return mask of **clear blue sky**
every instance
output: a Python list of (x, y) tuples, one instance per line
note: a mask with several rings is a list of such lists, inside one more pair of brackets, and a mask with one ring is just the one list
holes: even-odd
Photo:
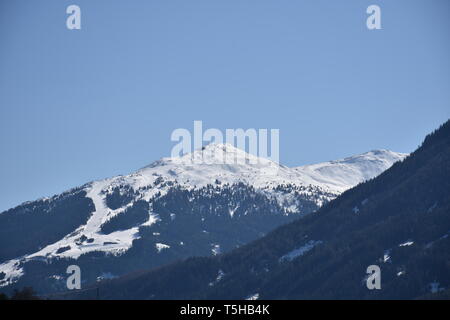
[[(128, 173), (169, 154), (174, 143), (170, 141), (170, 133), (177, 128), (192, 128), (193, 120), (202, 120), (206, 128), (280, 128), (280, 163), (293, 166), (339, 158), (377, 148), (385, 148), (401, 152), (412, 152), (427, 134), (450, 117), (450, 1), (446, 0), (171, 0), (69, 0), (38, 1), (0, 0), (0, 211), (25, 201), (51, 195), (96, 179)], [(66, 6), (78, 4), (82, 11), (82, 30), (72, 32), (66, 28)], [(366, 28), (366, 7), (377, 3), (382, 9), (382, 30), (370, 31)]]

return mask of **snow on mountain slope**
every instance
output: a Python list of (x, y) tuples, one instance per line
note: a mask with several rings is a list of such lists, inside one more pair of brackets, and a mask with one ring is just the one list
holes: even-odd
[(390, 167), (394, 163), (405, 158), (407, 154), (393, 152), (388, 150), (373, 150), (373, 151), (339, 160), (331, 161), (317, 164), (302, 166), (294, 169), (302, 176), (304, 183), (321, 186), (340, 193), (356, 185), (361, 182), (368, 180), (375, 177)]
[[(119, 254), (131, 247), (133, 239), (138, 238), (138, 227), (134, 227), (126, 230), (117, 231), (109, 234), (103, 234), (100, 229), (103, 223), (112, 217), (119, 214), (125, 210), (129, 205), (116, 210), (110, 210), (106, 205), (101, 193), (103, 189), (107, 186), (107, 180), (94, 182), (88, 190), (87, 196), (93, 200), (95, 206), (95, 210), (86, 224), (81, 226), (74, 232), (55, 243), (46, 247), (39, 251), (26, 257), (28, 259), (32, 259), (36, 257), (44, 257), (48, 258), (59, 257), (68, 257), (76, 259), (81, 255), (90, 252), (99, 250), (115, 254)], [(92, 240), (87, 243), (78, 244), (81, 236)], [(146, 224), (151, 223), (154, 219), (151, 212), (149, 212), (149, 218)], [(64, 251), (60, 250), (64, 247)]]
[[(125, 184), (132, 185), (135, 190), (153, 185), (158, 179), (163, 178), (165, 182), (170, 181), (187, 188), (198, 188), (219, 181), (223, 184), (234, 184), (240, 182), (251, 185), (260, 189), (269, 189), (282, 184), (290, 184), (300, 186), (314, 185), (332, 193), (338, 194), (354, 186), (359, 183), (374, 177), (387, 169), (394, 163), (404, 158), (408, 155), (385, 150), (376, 150), (339, 160), (292, 168), (285, 167), (270, 160), (253, 156), (228, 144), (212, 144), (190, 154), (175, 158), (164, 158), (128, 176), (113, 178), (110, 186)], [(148, 191), (144, 197), (148, 201), (161, 187)]]
[[(395, 162), (402, 159), (407, 155), (384, 150), (378, 150), (340, 160), (293, 168), (285, 167), (267, 159), (259, 158), (227, 144), (211, 144), (190, 154), (173, 158), (164, 158), (129, 175), (110, 178), (90, 183), (85, 186), (86, 197), (91, 199), (95, 208), (86, 223), (58, 241), (45, 246), (36, 252), (0, 264), (0, 275), (3, 271), (5, 280), (0, 286), (8, 285), (23, 274), (21, 265), (32, 260), (47, 260), (55, 258), (67, 258), (76, 259), (89, 252), (100, 251), (114, 255), (120, 255), (132, 247), (134, 239), (140, 238), (139, 227), (150, 226), (159, 221), (159, 216), (152, 209), (152, 202), (165, 194), (172, 188), (177, 187), (189, 190), (200, 189), (208, 185), (222, 186), (227, 185), (231, 186), (240, 183), (250, 186), (277, 202), (290, 213), (301, 213), (295, 196), (299, 194), (312, 194), (318, 206), (334, 198), (342, 192), (363, 181), (374, 177), (390, 167)], [(122, 214), (137, 202), (144, 200), (150, 204), (146, 221), (127, 229), (104, 234), (102, 226), (113, 218)], [(117, 192), (122, 196), (126, 194), (131, 197), (130, 201), (112, 208), (108, 203), (108, 197)], [(231, 218), (235, 210), (230, 210)], [(44, 201), (52, 201), (52, 197)], [(285, 189), (280, 191), (280, 185)]]

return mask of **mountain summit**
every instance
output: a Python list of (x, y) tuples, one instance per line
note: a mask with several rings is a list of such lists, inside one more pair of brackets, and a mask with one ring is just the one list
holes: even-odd
[(319, 185), (330, 190), (338, 192), (342, 192), (362, 182), (375, 177), (379, 174), (392, 166), (392, 164), (405, 158), (407, 154), (395, 152), (383, 149), (378, 150), (373, 150), (362, 154), (349, 157), (343, 159), (294, 168), (301, 174), (304, 183)]

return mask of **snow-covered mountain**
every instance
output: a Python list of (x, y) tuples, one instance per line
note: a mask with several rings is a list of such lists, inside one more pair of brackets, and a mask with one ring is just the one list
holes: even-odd
[(405, 158), (406, 154), (394, 152), (382, 149), (370, 151), (359, 155), (348, 157), (340, 160), (330, 161), (322, 163), (298, 167), (294, 169), (301, 175), (300, 181), (305, 184), (317, 185), (336, 193), (340, 193), (362, 182), (375, 177), (390, 167), (396, 162)]
[(286, 167), (266, 159), (256, 157), (227, 144), (212, 144), (184, 156), (172, 158), (164, 158), (129, 175), (95, 181), (53, 197), (26, 203), (0, 214), (0, 276), (0, 287), (31, 285), (46, 292), (63, 288), (65, 268), (74, 262), (82, 266), (86, 284), (94, 280), (119, 275), (139, 269), (158, 266), (181, 258), (219, 253), (243, 244), (261, 236), (281, 224), (291, 221), (300, 215), (312, 212), (344, 191), (367, 179), (373, 178), (388, 168), (395, 162), (403, 159), (407, 155), (384, 150), (377, 150), (339, 160), (293, 168)]

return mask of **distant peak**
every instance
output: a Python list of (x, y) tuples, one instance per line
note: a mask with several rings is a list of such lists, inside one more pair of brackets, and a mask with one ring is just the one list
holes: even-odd
[(341, 159), (333, 161), (331, 162), (338, 163), (350, 163), (362, 161), (380, 161), (395, 162), (403, 159), (409, 154), (395, 152), (390, 150), (384, 149), (373, 149), (373, 150), (363, 153), (351, 156)]
[(407, 156), (409, 154), (405, 153), (402, 153), (396, 152), (386, 149), (374, 149), (367, 152), (361, 154), (358, 156), (370, 155), (374, 156), (381, 157), (391, 156), (398, 157), (402, 158)]
[(365, 153), (366, 154), (370, 154), (370, 153), (378, 155), (387, 154), (402, 154), (397, 152), (396, 152), (386, 149), (375, 149), (371, 150)]

